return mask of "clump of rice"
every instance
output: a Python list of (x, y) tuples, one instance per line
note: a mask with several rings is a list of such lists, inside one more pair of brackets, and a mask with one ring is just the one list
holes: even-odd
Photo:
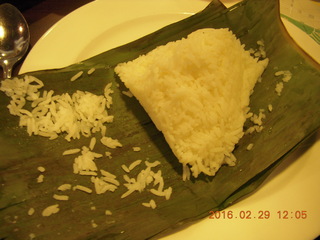
[(91, 179), (92, 183), (94, 183), (96, 193), (98, 194), (102, 194), (108, 191), (113, 192), (117, 189), (120, 184), (114, 177), (114, 179), (110, 179), (106, 177), (92, 177)]
[[(234, 165), (236, 160), (232, 153), (236, 144), (243, 135), (243, 127), (247, 114), (250, 96), (256, 83), (268, 64), (268, 59), (261, 60), (250, 55), (250, 51), (245, 51), (244, 47), (236, 37), (227, 29), (202, 29), (192, 33), (186, 38), (159, 47), (149, 53), (129, 62), (120, 64), (114, 69), (131, 93), (136, 97), (147, 112), (158, 129), (163, 132), (165, 138), (172, 150), (183, 166), (185, 179), (190, 168), (193, 176), (196, 177), (201, 173), (214, 176), (222, 164)], [(264, 43), (260, 42), (261, 50)]]
[(73, 171), (75, 174), (86, 175), (88, 175), (84, 172), (93, 172), (98, 170), (98, 169), (94, 161), (97, 158), (101, 158), (102, 156), (102, 154), (96, 153), (91, 151), (85, 146), (82, 147), (81, 155), (75, 158), (73, 165)]
[(284, 86), (284, 83), (286, 83), (290, 81), (292, 77), (292, 73), (288, 70), (280, 70), (282, 71), (278, 71), (273, 74), (277, 77), (281, 77), (281, 79), (276, 85), (275, 90), (278, 96), (281, 96)]
[[(0, 90), (6, 93), (11, 99), (8, 108), (11, 114), (20, 117), (19, 125), (26, 128), (29, 135), (38, 135), (52, 139), (57, 138), (59, 134), (66, 133), (65, 139), (69, 141), (72, 139), (79, 139), (81, 135), (88, 137), (93, 133), (100, 132), (104, 136), (106, 129), (105, 123), (111, 123), (113, 120), (113, 116), (109, 115), (107, 109), (112, 105), (112, 99), (110, 95), (113, 91), (111, 89), (111, 84), (107, 85), (104, 91), (104, 95), (96, 95), (89, 92), (77, 91), (71, 95), (67, 93), (59, 95), (55, 95), (53, 90), (40, 92), (40, 90), (44, 85), (42, 81), (34, 77), (26, 75), (22, 78), (7, 79), (1, 82)], [(29, 102), (30, 107), (27, 107), (27, 102)]]
[(259, 113), (257, 114), (253, 114), (255, 113), (249, 112), (247, 115), (247, 119), (248, 117), (253, 125), (246, 130), (245, 133), (246, 134), (250, 134), (254, 132), (260, 132), (264, 129), (263, 122), (263, 121), (266, 117), (265, 110), (263, 109), (259, 109)]
[(258, 48), (256, 49), (249, 49), (249, 51), (253, 56), (261, 59), (265, 59), (267, 57), (266, 54), (264, 42), (263, 40), (258, 40), (260, 41), (257, 41)]
[[(11, 114), (20, 117), (20, 126), (25, 127), (30, 135), (37, 135), (48, 137), (52, 140), (58, 137), (59, 134), (66, 133), (65, 139), (70, 141), (83, 135), (88, 137), (92, 134), (100, 132), (102, 137), (97, 140), (97, 134), (91, 138), (88, 146), (85, 146), (68, 149), (62, 152), (63, 156), (69, 157), (74, 154), (73, 173), (84, 176), (93, 187), (78, 184), (73, 186), (68, 183), (63, 184), (57, 187), (58, 193), (53, 194), (53, 199), (59, 201), (68, 201), (71, 196), (61, 193), (69, 190), (80, 191), (90, 194), (95, 190), (96, 195), (116, 191), (121, 184), (112, 173), (99, 168), (95, 161), (105, 156), (111, 159), (111, 152), (107, 151), (103, 154), (94, 151), (95, 145), (100, 143), (109, 148), (113, 149), (123, 146), (118, 140), (106, 136), (106, 128), (104, 124), (113, 121), (113, 116), (110, 116), (107, 111), (113, 103), (111, 95), (113, 91), (110, 84), (106, 85), (103, 95), (97, 95), (87, 92), (78, 91), (71, 95), (67, 93), (59, 95), (55, 95), (53, 90), (40, 92), (40, 90), (44, 85), (42, 81), (34, 77), (26, 75), (22, 78), (7, 79), (1, 82), (0, 90), (4, 92), (12, 99), (8, 107)], [(154, 172), (150, 169), (160, 164), (159, 162), (150, 163), (146, 162), (147, 168), (140, 171), (137, 177), (137, 184), (126, 183), (128, 189), (142, 191), (141, 186), (137, 188), (138, 185), (148, 184), (153, 181), (153, 187), (150, 192), (158, 196), (163, 196), (168, 200), (172, 192), (171, 188), (164, 189), (164, 181), (161, 175), (161, 171)], [(50, 216), (60, 211), (58, 203), (43, 209), (42, 216)], [(123, 167), (128, 173), (139, 166), (143, 160), (135, 160), (127, 168), (124, 164)], [(37, 178), (37, 182), (40, 183), (44, 181), (44, 177), (43, 173), (47, 170), (42, 166), (40, 166), (36, 169), (41, 173)], [(83, 75), (83, 70), (70, 80), (74, 81)], [(148, 203), (153, 210), (156, 206), (155, 201), (153, 200)], [(133, 147), (132, 150), (136, 152), (142, 151), (140, 147)], [(27, 211), (30, 216), (34, 213), (34, 209)], [(95, 69), (90, 69), (87, 74), (92, 74)], [(112, 215), (111, 211), (107, 210), (105, 215)], [(127, 192), (127, 196), (131, 193)]]
[[(102, 194), (108, 191), (113, 192), (117, 189), (120, 184), (118, 180), (116, 180), (116, 176), (104, 170), (98, 168), (95, 162), (95, 160), (103, 157), (103, 154), (93, 152), (95, 146), (97, 141), (95, 137), (92, 137), (89, 144), (89, 147), (83, 145), (80, 155), (74, 158), (73, 167), (73, 172), (80, 175), (87, 176), (91, 176), (91, 183), (93, 183), (96, 194)], [(70, 155), (78, 153), (78, 149), (70, 149), (63, 152), (63, 155)], [(80, 190), (90, 193), (93, 191), (91, 190), (86, 190), (82, 187), (79, 189), (79, 187), (76, 187), (77, 190)], [(102, 176), (98, 176), (99, 169)], [(63, 188), (62, 186), (59, 187)]]
[[(122, 194), (121, 198), (124, 198), (136, 191), (141, 192), (145, 190), (148, 186), (152, 185), (152, 188), (149, 188), (149, 191), (153, 194), (160, 197), (165, 197), (166, 201), (170, 199), (172, 192), (172, 187), (164, 188), (164, 181), (161, 170), (154, 172), (152, 169), (160, 165), (159, 161), (152, 162), (145, 161), (146, 168), (140, 171), (136, 177), (137, 178), (130, 177), (126, 174), (123, 176), (126, 183), (122, 184), (128, 189), (124, 194)], [(129, 167), (128, 171), (132, 170), (135, 167), (141, 163), (141, 159), (133, 162), (130, 166), (134, 166), (133, 168)]]
[(287, 70), (282, 70), (275, 72), (275, 75), (276, 77), (280, 76), (282, 77), (282, 81), (285, 82), (287, 82), (291, 80), (292, 76), (292, 75), (291, 71)]
[(91, 179), (92, 183), (94, 183), (96, 193), (99, 194), (100, 194), (104, 193), (108, 191), (113, 192), (120, 186), (120, 182), (116, 179), (116, 176), (109, 172), (101, 169), (100, 171), (102, 175), (101, 177), (92, 177)]

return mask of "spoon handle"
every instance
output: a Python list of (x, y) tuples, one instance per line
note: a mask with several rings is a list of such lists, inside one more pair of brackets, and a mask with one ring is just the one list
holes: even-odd
[(14, 63), (11, 62), (7, 60), (4, 60), (1, 64), (1, 65), (3, 69), (3, 75), (4, 79), (6, 79), (11, 78), (12, 74), (12, 70)]

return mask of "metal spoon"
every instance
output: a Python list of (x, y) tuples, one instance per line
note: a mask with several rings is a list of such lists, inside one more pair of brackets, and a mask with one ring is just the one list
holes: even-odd
[(12, 69), (16, 62), (20, 60), (26, 53), (29, 46), (30, 38), (29, 28), (27, 23), (20, 11), (15, 7), (10, 4), (6, 3), (0, 5), (0, 64), (3, 69), (3, 74), (4, 78), (11, 78)]

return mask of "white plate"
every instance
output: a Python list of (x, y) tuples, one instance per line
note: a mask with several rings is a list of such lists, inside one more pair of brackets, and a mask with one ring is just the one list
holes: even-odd
[[(278, 168), (255, 193), (222, 212), (219, 219), (204, 219), (183, 230), (165, 237), (164, 239), (206, 240), (219, 239), (286, 239), (297, 240), (312, 239), (320, 234), (320, 189), (319, 185), (320, 181), (320, 134), (316, 135), (282, 163)], [(171, 23), (182, 19), (203, 9), (210, 1), (201, 0), (97, 0), (78, 9), (65, 17), (50, 29), (37, 43), (30, 52), (23, 65), (20, 72), (25, 72), (43, 69), (63, 67), (85, 59), (112, 48), (131, 41)], [(291, 33), (299, 37), (302, 33), (288, 23), (286, 25), (293, 29)], [(224, 2), (229, 5), (237, 1), (225, 0)], [(252, 219), (241, 219), (250, 215)], [(300, 44), (310, 45), (301, 40)], [(266, 219), (257, 219), (260, 215)], [(288, 219), (283, 219), (288, 212)], [(271, 217), (266, 218), (269, 212)]]
[(198, 0), (98, 0), (84, 6), (69, 14), (56, 24), (46, 33), (42, 37), (35, 45), (28, 55), (20, 71), (21, 72), (52, 68), (61, 67), (80, 61), (117, 46), (127, 43), (145, 35), (173, 22), (178, 21), (189, 16), (194, 13), (203, 9), (210, 1)]

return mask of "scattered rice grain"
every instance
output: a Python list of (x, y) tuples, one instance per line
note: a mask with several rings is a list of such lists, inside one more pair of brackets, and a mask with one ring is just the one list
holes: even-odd
[(71, 190), (71, 186), (72, 188), (71, 184), (64, 184), (60, 185), (57, 189), (60, 191), (62, 191)]
[(37, 183), (42, 183), (44, 180), (44, 176), (45, 175), (41, 174), (37, 177)]
[(109, 216), (113, 214), (112, 213), (110, 210), (106, 210), (105, 213), (105, 215)]
[(282, 91), (284, 86), (283, 82), (280, 82), (276, 84), (276, 86), (275, 90), (279, 97), (280, 96), (281, 96)]
[(150, 201), (146, 203), (142, 203), (143, 206), (153, 208), (151, 209), (155, 209), (157, 206), (156, 207), (156, 202), (152, 199)]
[(117, 186), (120, 186), (120, 182), (114, 178), (106, 177), (102, 177), (102, 179), (106, 182), (111, 183)]
[(65, 195), (61, 195), (55, 194), (54, 193), (53, 198), (60, 201), (65, 201), (69, 200), (69, 196)]
[(82, 76), (83, 72), (84, 71), (81, 71), (79, 72), (73, 76), (70, 80), (70, 81), (74, 81), (78, 79)]
[(44, 167), (40, 166), (37, 168), (38, 171), (42, 173), (45, 172), (46, 169)]
[(36, 235), (34, 233), (30, 233), (29, 235), (29, 239), (32, 240), (36, 238)]
[(168, 200), (170, 199), (173, 191), (172, 187), (168, 187), (168, 188), (164, 190), (165, 194), (165, 199)]
[(128, 169), (130, 172), (132, 170), (137, 166), (141, 164), (142, 160), (137, 160), (132, 163), (130, 165)]
[(133, 147), (133, 151), (136, 152), (142, 151), (141, 150), (141, 148), (139, 147)]
[(248, 145), (246, 149), (249, 151), (253, 148), (254, 144), (252, 143), (248, 144)]
[(35, 209), (34, 208), (30, 208), (28, 211), (28, 215), (30, 216), (34, 214), (35, 213)]
[(66, 150), (61, 154), (65, 156), (66, 155), (70, 155), (75, 154), (80, 152), (82, 150), (79, 148), (76, 148), (72, 149)]
[(54, 214), (58, 213), (60, 209), (59, 208), (59, 204), (55, 204), (50, 206), (49, 206), (42, 211), (42, 216), (46, 216), (44, 217), (51, 216), (53, 214)]
[(145, 161), (145, 165), (148, 167), (153, 168), (151, 167), (155, 167), (161, 164), (159, 161), (149, 162), (150, 161)]
[(96, 138), (94, 137), (92, 137), (90, 141), (89, 148), (91, 150), (93, 150), (95, 146), (96, 142)]
[(90, 75), (95, 71), (95, 68), (92, 68), (88, 70), (87, 74)]
[(113, 148), (112, 149), (119, 147), (122, 147), (122, 145), (117, 139), (113, 139), (110, 137), (102, 137), (100, 141), (101, 141), (102, 144), (109, 148)]
[(130, 171), (128, 167), (126, 165), (122, 164), (121, 167), (125, 172), (129, 173)]
[(116, 177), (117, 176), (109, 172), (102, 169), (100, 169), (100, 171), (103, 176), (115, 179)]
[(133, 98), (133, 94), (129, 91), (122, 91), (123, 94), (131, 98), (132, 96)]
[(73, 187), (74, 192), (75, 190), (79, 190), (90, 194), (91, 192), (92, 194), (92, 189), (89, 188), (81, 185), (77, 185)]
[(91, 220), (91, 224), (93, 228), (97, 228), (99, 226), (93, 221), (95, 220)]
[(81, 170), (80, 172), (79, 170), (79, 175), (88, 176), (97, 176), (97, 172), (91, 171)]

